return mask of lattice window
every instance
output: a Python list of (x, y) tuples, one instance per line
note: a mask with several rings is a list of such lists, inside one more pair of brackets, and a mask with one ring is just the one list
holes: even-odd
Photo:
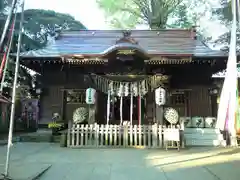
[(86, 95), (85, 90), (67, 90), (67, 103), (76, 103), (85, 104), (85, 99)]
[(171, 98), (172, 104), (173, 105), (184, 105), (186, 100), (186, 97), (184, 93), (182, 94), (173, 94)]

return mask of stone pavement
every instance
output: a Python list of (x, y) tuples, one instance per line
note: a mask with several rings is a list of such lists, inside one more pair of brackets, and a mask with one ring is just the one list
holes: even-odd
[[(51, 165), (51, 167), (39, 180), (126, 180), (240, 180), (240, 149), (222, 148), (193, 148), (186, 150), (179, 151), (171, 150), (167, 152), (163, 150), (126, 149), (76, 149), (60, 148), (58, 144), (42, 143), (16, 143), (12, 149), (10, 175), (13, 174), (20, 177), (20, 174), (27, 174), (27, 172), (36, 172)], [(0, 163), (4, 165), (6, 146), (0, 146)], [(14, 178), (18, 180), (23, 178)]]

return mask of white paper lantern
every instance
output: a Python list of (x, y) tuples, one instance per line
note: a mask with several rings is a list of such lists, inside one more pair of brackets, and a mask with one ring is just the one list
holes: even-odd
[(87, 104), (95, 104), (96, 98), (96, 90), (92, 88), (88, 88), (86, 91), (86, 100), (85, 100)]
[(156, 104), (160, 106), (165, 104), (166, 102), (166, 93), (165, 89), (164, 89), (160, 87), (156, 89), (155, 92), (155, 100)]

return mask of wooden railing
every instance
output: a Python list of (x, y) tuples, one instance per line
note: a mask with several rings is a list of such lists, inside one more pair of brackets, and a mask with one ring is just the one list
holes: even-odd
[[(135, 126), (127, 125), (103, 125), (94, 124), (90, 125), (74, 125), (68, 130), (67, 145), (68, 147), (77, 148), (84, 148), (118, 147), (125, 148), (129, 147), (144, 148), (162, 148), (164, 145), (164, 133), (167, 128), (163, 126), (155, 124), (156, 125), (140, 125), (142, 126), (134, 125)], [(179, 129), (179, 127), (171, 127), (171, 129)]]

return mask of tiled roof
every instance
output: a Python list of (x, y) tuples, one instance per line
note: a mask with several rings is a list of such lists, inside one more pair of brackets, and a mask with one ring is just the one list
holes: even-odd
[(25, 52), (21, 53), (21, 57), (57, 57), (67, 55), (79, 54), (86, 55), (94, 55), (107, 53), (113, 49), (117, 48), (116, 46), (122, 47), (126, 47), (142, 49), (149, 55), (176, 55), (174, 54), (184, 55), (188, 54), (193, 56), (202, 57), (213, 57), (228, 56), (220, 51), (212, 50), (200, 41), (193, 38), (191, 30), (131, 30), (131, 38), (138, 42), (138, 44), (122, 43), (116, 45), (116, 41), (117, 41), (123, 37), (123, 30), (82, 30), (79, 31), (62, 32), (58, 39), (54, 41), (46, 47), (42, 49)]

